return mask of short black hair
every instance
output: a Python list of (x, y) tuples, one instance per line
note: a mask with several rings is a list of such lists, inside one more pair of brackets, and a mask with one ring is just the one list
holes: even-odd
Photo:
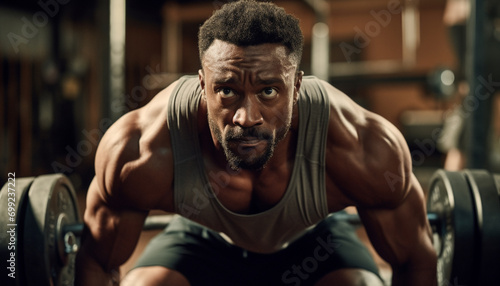
[(268, 43), (275, 43), (284, 45), (296, 61), (297, 66), (300, 64), (303, 46), (303, 36), (299, 26), (299, 20), (293, 16), (286, 13), (284, 9), (272, 3), (262, 2), (258, 2), (254, 0), (243, 0), (226, 4), (220, 9), (215, 12), (200, 28), (198, 36), (199, 55), (201, 62), (205, 52), (212, 44), (215, 39), (217, 39), (243, 47)]

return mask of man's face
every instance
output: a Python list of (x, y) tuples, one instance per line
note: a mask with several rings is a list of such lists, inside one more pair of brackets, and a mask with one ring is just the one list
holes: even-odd
[(220, 40), (216, 40), (204, 54), (202, 62), (203, 69), (199, 73), (200, 82), (203, 90), (207, 108), (209, 126), (216, 148), (222, 148), (231, 167), (236, 170), (240, 168), (251, 170), (258, 170), (264, 167), (273, 154), (276, 146), (286, 135), (290, 128), (294, 102), (297, 98), (303, 74), (297, 72), (296, 64), (288, 54), (284, 46), (276, 44), (264, 44), (255, 46), (241, 47)]

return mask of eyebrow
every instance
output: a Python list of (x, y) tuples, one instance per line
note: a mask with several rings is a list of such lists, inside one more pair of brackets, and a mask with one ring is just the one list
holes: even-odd
[(278, 83), (283, 83), (282, 79), (280, 78), (265, 78), (263, 79), (259, 78), (256, 80), (256, 84), (263, 85), (272, 85)]
[(239, 82), (238, 81), (236, 78), (232, 77), (222, 77), (217, 79), (213, 82), (217, 85), (231, 84), (235, 84)]
[[(265, 79), (260, 78), (256, 79), (255, 84), (258, 85), (268, 85), (279, 84), (283, 83), (282, 79), (277, 77), (272, 77), (274, 78), (263, 78)], [(222, 77), (217, 79), (213, 82), (217, 85), (232, 84), (238, 84), (239, 80), (234, 77)]]

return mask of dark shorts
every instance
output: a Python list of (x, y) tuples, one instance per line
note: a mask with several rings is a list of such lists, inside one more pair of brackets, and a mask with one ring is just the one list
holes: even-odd
[(355, 233), (355, 228), (347, 223), (336, 220), (334, 216), (330, 215), (307, 233), (284, 249), (272, 254), (262, 254), (250, 252), (226, 242), (219, 234), (189, 220), (179, 217), (174, 219), (163, 232), (153, 238), (134, 267), (163, 266), (180, 272), (187, 278), (192, 286), (206, 285), (312, 285), (328, 273), (343, 268), (360, 268), (373, 272), (378, 275), (378, 269), (371, 255), (365, 246), (360, 242)]

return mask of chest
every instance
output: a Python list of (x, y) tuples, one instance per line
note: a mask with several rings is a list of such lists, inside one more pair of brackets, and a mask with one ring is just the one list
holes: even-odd
[(265, 211), (279, 203), (286, 193), (291, 176), (291, 171), (286, 168), (282, 170), (270, 170), (258, 176), (242, 171), (225, 170), (210, 168), (207, 174), (210, 187), (217, 199), (226, 209), (239, 214), (253, 214)]

